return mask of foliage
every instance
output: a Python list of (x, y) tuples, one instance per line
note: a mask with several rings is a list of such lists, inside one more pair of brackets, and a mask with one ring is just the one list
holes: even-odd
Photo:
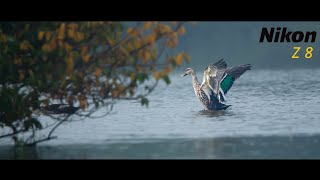
[[(1, 22), (0, 27), (0, 129), (10, 128), (11, 132), (0, 135), (0, 137), (12, 137), (16, 139), (16, 134), (46, 128), (39, 120), (35, 114), (42, 108), (58, 103), (81, 107), (74, 115), (86, 117), (90, 116), (101, 107), (107, 107), (110, 111), (114, 102), (123, 99), (127, 100), (134, 99), (140, 100), (143, 105), (148, 105), (149, 101), (146, 97), (156, 86), (158, 81), (162, 79), (167, 84), (171, 83), (168, 75), (174, 68), (181, 65), (183, 60), (190, 61), (188, 56), (184, 51), (174, 55), (172, 50), (177, 46), (179, 36), (185, 35), (185, 29), (182, 22), (139, 22), (135, 23), (113, 22)], [(59, 124), (70, 116), (61, 115), (52, 117), (58, 119), (55, 123)], [(29, 143), (38, 142), (33, 138)]]

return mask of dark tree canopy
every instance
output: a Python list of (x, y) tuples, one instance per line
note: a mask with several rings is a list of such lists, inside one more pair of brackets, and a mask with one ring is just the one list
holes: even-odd
[[(122, 99), (128, 100), (133, 99), (141, 100), (142, 105), (148, 105), (147, 95), (156, 87), (158, 81), (162, 79), (169, 85), (170, 81), (168, 74), (176, 67), (182, 64), (183, 60), (190, 61), (188, 56), (184, 51), (174, 55), (170, 50), (177, 46), (179, 36), (185, 35), (185, 28), (181, 22), (139, 22), (135, 23), (111, 22), (1, 22), (0, 28), (0, 137), (12, 137), (16, 142), (19, 132), (32, 132), (28, 140), (30, 144), (51, 138), (53, 130), (70, 116), (89, 117), (100, 108), (109, 108), (110, 112), (115, 101)], [(45, 126), (36, 115), (40, 112), (56, 120), (53, 126)], [(35, 130), (52, 127), (52, 132), (44, 139), (36, 139)], [(11, 129), (4, 133), (3, 129)]]

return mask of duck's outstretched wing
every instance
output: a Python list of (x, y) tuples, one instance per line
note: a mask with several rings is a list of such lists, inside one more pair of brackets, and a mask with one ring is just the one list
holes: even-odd
[(222, 59), (210, 65), (206, 68), (205, 72), (207, 72), (207, 75), (212, 78), (217, 78), (218, 80), (221, 79), (227, 67), (227, 63)]
[(213, 90), (214, 95), (218, 94), (219, 90), (219, 82), (221, 78), (222, 78), (227, 67), (227, 63), (222, 59), (208, 66), (205, 70), (203, 76), (203, 80), (201, 86), (202, 89), (209, 91), (209, 90), (206, 89), (210, 88), (212, 92)]
[(222, 77), (227, 67), (227, 63), (222, 59), (220, 60), (215, 63), (211, 65), (209, 65), (210, 69), (216, 69), (215, 76), (219, 81)]
[(249, 64), (244, 64), (246, 65), (233, 66), (235, 67), (227, 68), (225, 71), (222, 77), (219, 82), (219, 97), (222, 102), (225, 102), (226, 99), (225, 96), (230, 89), (234, 83), (234, 81), (238, 78), (245, 72), (248, 70), (252, 70), (251, 69), (252, 66)]
[(216, 97), (220, 101), (218, 102), (223, 102), (227, 101), (225, 96), (227, 93), (231, 88), (234, 83), (234, 81), (238, 78), (245, 72), (248, 70), (251, 70), (251, 65), (249, 64), (242, 65), (236, 66), (229, 68), (227, 68), (227, 63), (222, 59), (213, 64), (208, 66), (206, 70), (204, 71), (203, 80), (201, 87), (206, 93), (210, 99), (212, 95)]

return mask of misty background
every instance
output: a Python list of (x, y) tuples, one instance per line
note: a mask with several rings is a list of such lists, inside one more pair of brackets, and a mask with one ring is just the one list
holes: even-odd
[[(205, 68), (207, 64), (224, 58), (228, 64), (228, 66), (251, 63), (255, 69), (261, 69), (306, 68), (320, 68), (320, 56), (319, 52), (320, 48), (320, 22), (237, 22), (223, 22), (216, 21), (212, 22), (196, 22), (195, 26), (190, 23), (186, 23), (186, 35), (179, 38), (178, 51), (184, 50), (191, 56), (191, 60), (190, 64), (184, 64), (183, 69), (187, 67), (192, 67), (198, 70), (201, 70)], [(307, 43), (303, 42), (299, 43), (279, 43), (259, 42), (262, 27), (267, 27), (268, 31), (272, 27), (287, 27), (289, 31), (300, 31), (304, 32), (309, 31), (317, 31), (316, 43)], [(312, 58), (308, 59), (304, 58), (305, 50), (308, 46), (312, 46), (314, 49)], [(301, 58), (295, 59), (291, 58), (295, 51), (292, 47), (300, 45), (301, 49), (298, 54)]]

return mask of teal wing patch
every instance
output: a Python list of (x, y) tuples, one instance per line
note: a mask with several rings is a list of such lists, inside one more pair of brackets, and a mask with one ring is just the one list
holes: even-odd
[(220, 84), (220, 87), (224, 93), (224, 94), (228, 94), (227, 93), (230, 89), (234, 83), (235, 79), (235, 78), (230, 75), (226, 74), (226, 75), (223, 79)]

